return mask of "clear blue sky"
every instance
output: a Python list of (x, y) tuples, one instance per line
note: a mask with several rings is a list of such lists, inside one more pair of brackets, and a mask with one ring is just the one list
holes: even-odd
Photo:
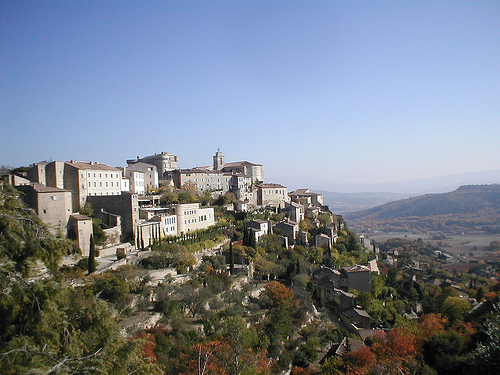
[(264, 165), (266, 181), (286, 183), (299, 174), (312, 182), (307, 185), (327, 188), (328, 182), (391, 182), (457, 173), (500, 169), (500, 1), (120, 1), (7, 1), (0, 2), (0, 164), (19, 166), (43, 160), (94, 160), (114, 166), (125, 165), (128, 158), (165, 151), (178, 155), (180, 168), (211, 164), (213, 154), (219, 147), (229, 161), (246, 160)]

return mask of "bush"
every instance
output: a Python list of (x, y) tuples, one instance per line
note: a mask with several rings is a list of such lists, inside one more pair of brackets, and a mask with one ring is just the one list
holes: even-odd
[(168, 257), (165, 253), (159, 252), (152, 252), (152, 253), (149, 257), (141, 259), (139, 263), (139, 264), (142, 268), (149, 269), (161, 269), (170, 267), (172, 263), (172, 259)]

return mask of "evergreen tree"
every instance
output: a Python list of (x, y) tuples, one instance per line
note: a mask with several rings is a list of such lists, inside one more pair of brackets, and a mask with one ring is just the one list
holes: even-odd
[(96, 271), (96, 263), (95, 258), (96, 252), (95, 247), (95, 243), (93, 235), (91, 235), (90, 238), (90, 246), (88, 262), (88, 274), (90, 274)]
[(229, 254), (230, 270), (230, 274), (233, 275), (234, 273), (234, 254), (233, 249), (232, 242), (230, 239)]

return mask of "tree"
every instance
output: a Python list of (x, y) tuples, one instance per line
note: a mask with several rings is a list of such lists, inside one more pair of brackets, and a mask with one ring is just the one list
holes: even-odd
[(192, 349), (191, 359), (187, 369), (180, 375), (207, 375), (211, 374), (228, 375), (224, 364), (220, 359), (218, 355), (223, 351), (228, 349), (228, 345), (219, 341), (212, 341), (204, 343), (196, 344)]
[(496, 303), (493, 307), (492, 312), (487, 315), (482, 331), (483, 339), (478, 341), (474, 349), (468, 354), (467, 362), (470, 362), (469, 370), (471, 374), (484, 375), (492, 375), (497, 374), (500, 367), (500, 304)]
[[(58, 261), (71, 247), (67, 241), (54, 238), (42, 225), (32, 210), (26, 209), (10, 186), (0, 183), (0, 282), (2, 286), (0, 290), (0, 374), (79, 374), (88, 373), (89, 369), (94, 373), (119, 375), (133, 373), (138, 375), (161, 374), (160, 369), (143, 357), (142, 344), (139, 340), (128, 340), (123, 337), (116, 321), (116, 312), (106, 301), (96, 298), (84, 282), (78, 282), (76, 287), (66, 281), (63, 274), (55, 277)], [(36, 274), (33, 265), (36, 261), (44, 261), (48, 271), (43, 277), (27, 278), (31, 274)]]
[(108, 271), (100, 275), (93, 275), (93, 290), (96, 295), (105, 300), (114, 303), (118, 303), (122, 302), (130, 291), (130, 287), (128, 283), (116, 272), (112, 271)]
[(329, 214), (320, 214), (318, 215), (318, 219), (319, 221), (321, 226), (326, 227), (332, 224), (333, 220), (332, 221), (332, 216)]
[(90, 217), (94, 217), (94, 212), (90, 203), (91, 202), (86, 202), (82, 208), (81, 206), (79, 213), (86, 216)]
[(376, 360), (376, 355), (369, 349), (371, 348), (366, 347), (349, 353), (344, 356), (344, 364), (347, 370), (347, 374), (350, 375), (367, 374), (370, 368), (374, 365)]
[(71, 245), (69, 241), (53, 237), (49, 232), (32, 209), (28, 208), (19, 200), (17, 191), (9, 185), (0, 182), (0, 259), (2, 266), (2, 272), (18, 272), (22, 276), (26, 276), (30, 269), (30, 265), (36, 261), (42, 261), (47, 268), (52, 272), (56, 271), (58, 267), (58, 263), (62, 256), (68, 253), (71, 249)]
[(234, 273), (234, 257), (232, 241), (230, 239), (229, 248), (229, 256), (230, 270), (230, 274), (233, 275)]
[(471, 307), (470, 303), (465, 299), (460, 297), (448, 297), (443, 303), (441, 307), (441, 312), (450, 319), (451, 323), (457, 320), (462, 320), (465, 313), (469, 311)]
[(435, 335), (424, 341), (422, 345), (422, 353), (426, 363), (437, 370), (439, 374), (453, 374), (460, 373), (460, 368), (463, 367), (463, 359), (462, 355), (466, 348), (466, 339), (459, 333), (455, 331), (449, 331)]
[(90, 274), (96, 271), (96, 267), (95, 254), (96, 256), (95, 244), (93, 235), (91, 235), (90, 238), (90, 247), (88, 261), (88, 274)]

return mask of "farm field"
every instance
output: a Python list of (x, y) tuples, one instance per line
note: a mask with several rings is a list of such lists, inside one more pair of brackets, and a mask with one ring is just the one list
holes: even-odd
[(379, 243), (394, 238), (402, 238), (410, 240), (416, 240), (420, 238), (424, 241), (429, 243), (438, 247), (443, 251), (455, 256), (465, 256), (471, 261), (475, 262), (480, 261), (488, 261), (500, 260), (500, 253), (497, 251), (493, 251), (486, 249), (493, 241), (500, 241), (500, 234), (483, 234), (479, 233), (459, 235), (451, 235), (441, 239), (436, 239), (431, 235), (427, 233), (419, 233), (421, 234), (409, 233), (395, 232), (393, 233), (381, 233), (365, 235), (366, 238), (371, 241), (373, 240)]

